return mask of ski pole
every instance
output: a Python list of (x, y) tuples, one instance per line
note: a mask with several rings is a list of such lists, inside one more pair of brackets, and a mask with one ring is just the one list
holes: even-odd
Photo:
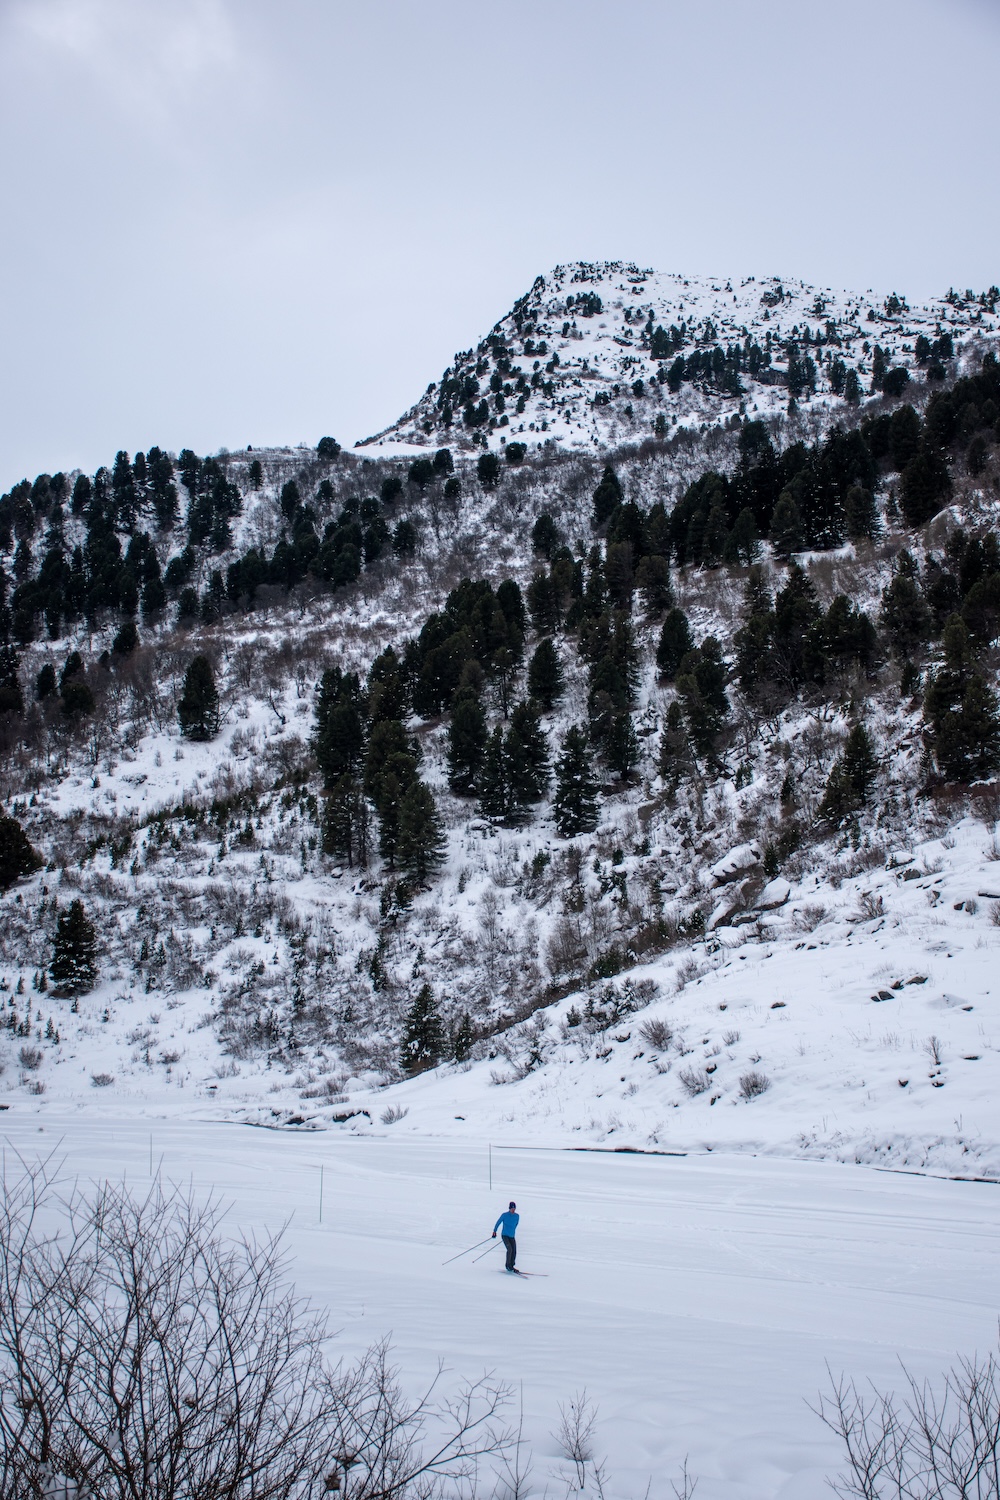
[[(494, 1248), (493, 1244), (491, 1243), (487, 1250), (480, 1255), (475, 1257), (474, 1263), (481, 1259), (485, 1257), (485, 1255), (489, 1254), (491, 1249)], [(478, 1248), (477, 1246), (472, 1248)], [(493, 1238), (491, 1235), (491, 1240)]]
[(442, 1263), (442, 1266), (446, 1265), (478, 1248), (482, 1245), (486, 1243), (486, 1239), (461, 1252)]

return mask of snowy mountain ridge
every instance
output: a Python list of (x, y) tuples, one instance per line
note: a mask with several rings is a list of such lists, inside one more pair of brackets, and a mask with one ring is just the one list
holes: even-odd
[(363, 450), (499, 447), (513, 441), (605, 449), (741, 416), (766, 418), (785, 411), (792, 395), (827, 425), (863, 396), (882, 390), (887, 372), (890, 392), (941, 379), (974, 350), (995, 346), (1000, 326), (997, 287), (981, 294), (953, 292), (913, 308), (895, 292), (886, 298), (813, 287), (793, 278), (748, 278), (743, 281), (662, 273), (625, 264), (578, 262), (538, 277), (532, 287), (472, 350), (457, 352), (453, 363), (406, 414), (388, 428), (356, 445)]

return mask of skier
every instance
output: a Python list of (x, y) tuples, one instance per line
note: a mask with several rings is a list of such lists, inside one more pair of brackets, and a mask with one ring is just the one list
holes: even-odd
[(516, 1204), (511, 1201), (507, 1212), (501, 1214), (494, 1227), (492, 1238), (496, 1239), (497, 1229), (503, 1227), (501, 1236), (506, 1250), (506, 1271), (512, 1273), (516, 1273), (516, 1242), (515, 1235), (520, 1216), (515, 1212)]

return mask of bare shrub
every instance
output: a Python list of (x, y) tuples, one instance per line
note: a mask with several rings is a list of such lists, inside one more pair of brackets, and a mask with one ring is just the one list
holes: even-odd
[(827, 917), (827, 908), (819, 903), (806, 904), (794, 913), (794, 924), (801, 932), (810, 933), (822, 923)]
[(583, 1389), (577, 1393), (571, 1402), (559, 1405), (560, 1421), (557, 1431), (553, 1435), (564, 1457), (573, 1464), (578, 1487), (583, 1491), (586, 1481), (586, 1464), (593, 1460), (593, 1433), (597, 1418), (597, 1406), (587, 1397), (587, 1391)]
[(935, 1035), (931, 1035), (926, 1040), (924, 1044), (924, 1050), (936, 1067), (940, 1067), (943, 1061), (942, 1044), (940, 1038)]
[(19, 1051), (18, 1057), (20, 1066), (25, 1070), (34, 1072), (40, 1068), (43, 1061), (44, 1055), (40, 1048), (29, 1046), (22, 1046)]
[(737, 1044), (741, 1038), (741, 1034), (739, 1030), (731, 1030), (723, 1033), (723, 1044), (727, 1047), (731, 1047)]
[(657, 1050), (664, 1051), (668, 1049), (674, 1034), (673, 1029), (664, 1018), (653, 1018), (639, 1027), (639, 1035), (646, 1044)]
[(993, 1352), (984, 1359), (961, 1359), (944, 1375), (943, 1388), (935, 1390), (929, 1381), (921, 1383), (903, 1366), (906, 1389), (902, 1396), (872, 1388), (870, 1395), (860, 1393), (854, 1383), (840, 1377), (813, 1409), (844, 1445), (847, 1468), (832, 1483), (833, 1492), (847, 1500), (963, 1500), (967, 1497), (996, 1497), (1000, 1492), (1000, 1456), (995, 1435), (1000, 1428), (1000, 1361)]
[(388, 1107), (380, 1116), (381, 1122), (387, 1126), (398, 1122), (405, 1118), (409, 1112), (408, 1108), (394, 1105)]
[(106, 1184), (90, 1198), (76, 1189), (60, 1196), (48, 1164), (30, 1168), (21, 1158), (19, 1181), (8, 1181), (0, 1207), (0, 1494), (6, 1500), (67, 1492), (161, 1500), (228, 1495), (310, 1500), (320, 1491), (349, 1491), (353, 1500), (390, 1500), (431, 1494), (439, 1480), (470, 1481), (483, 1458), (506, 1451), (512, 1438), (498, 1418), (509, 1392), (489, 1377), (465, 1386), (449, 1400), (435, 1396), (440, 1374), (417, 1401), (404, 1399), (385, 1343), (376, 1344), (349, 1366), (331, 1364), (324, 1351), (330, 1331), (287, 1282), (279, 1240), (221, 1239), (222, 1206), (156, 1184), (145, 1197), (134, 1200), (123, 1187)]
[(113, 1085), (115, 1081), (114, 1076), (105, 1072), (91, 1075), (91, 1086), (97, 1088), (105, 1088)]
[(990, 921), (992, 925), (1000, 927), (1000, 901), (993, 901), (990, 906)]
[(748, 1101), (765, 1093), (771, 1086), (771, 1081), (766, 1075), (756, 1070), (752, 1070), (746, 1074), (741, 1076), (739, 1091), (742, 1098)]
[(858, 920), (863, 921), (876, 920), (884, 915), (884, 901), (882, 895), (869, 892), (864, 892), (860, 895)]
[(678, 1076), (682, 1086), (689, 1097), (695, 1097), (709, 1089), (710, 1078), (705, 1070), (693, 1067), (680, 1070)]

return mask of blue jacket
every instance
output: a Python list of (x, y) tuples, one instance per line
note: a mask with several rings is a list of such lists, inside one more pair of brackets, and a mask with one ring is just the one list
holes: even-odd
[(514, 1238), (519, 1220), (519, 1216), (516, 1212), (505, 1211), (498, 1219), (494, 1227), (494, 1235), (497, 1229), (502, 1226), (502, 1235)]

